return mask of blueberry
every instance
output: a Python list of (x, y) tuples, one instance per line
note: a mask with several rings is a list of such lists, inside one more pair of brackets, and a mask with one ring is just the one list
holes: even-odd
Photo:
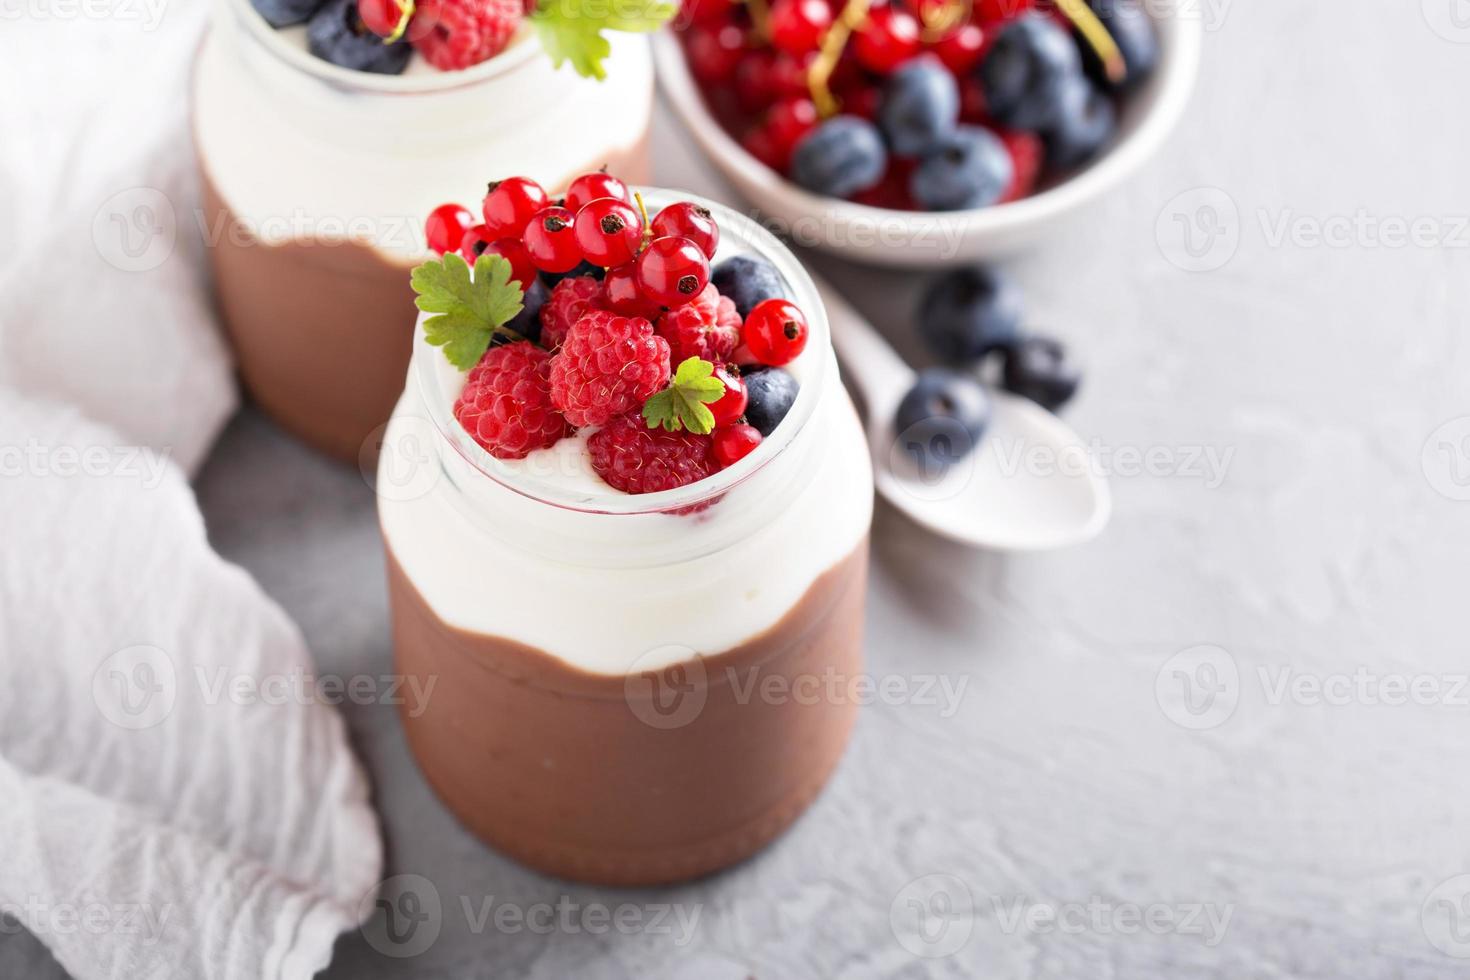
[(983, 207), (996, 202), (1005, 192), (1014, 176), (1014, 163), (1003, 143), (992, 133), (980, 127), (963, 126), (956, 130), (940, 148), (923, 159), (910, 176), (910, 193), (927, 210), (941, 211)]
[(743, 373), (748, 399), (745, 416), (748, 423), (756, 428), (764, 437), (768, 437), (785, 417), (796, 399), (800, 387), (793, 376), (783, 369), (774, 367), (761, 367)]
[(979, 69), (988, 109), (996, 120), (1007, 127), (1030, 130), (1044, 130), (1055, 117), (1060, 86), (1067, 79), (1080, 73), (1081, 63), (1076, 45), (1068, 32), (1044, 15), (1030, 13), (1010, 23), (1000, 34)]
[(345, 68), (383, 74), (399, 74), (406, 68), (413, 50), (407, 41), (401, 40), (392, 44), (384, 44), (383, 39), (368, 29), (359, 18), (356, 0), (329, 0), (312, 17), (307, 27), (308, 48), (315, 56)]
[(1003, 380), (1006, 389), (1031, 400), (1052, 411), (1059, 409), (1074, 396), (1081, 382), (1080, 370), (1068, 359), (1065, 349), (1061, 343), (1051, 338), (1033, 335), (1020, 340), (1006, 349), (1004, 357)]
[(322, 7), (324, 0), (251, 0), (253, 8), (273, 27), (281, 28), (306, 22)]
[(1079, 39), (1079, 46), (1084, 67), (1090, 77), (1107, 91), (1129, 91), (1141, 85), (1156, 69), (1160, 59), (1160, 49), (1154, 24), (1142, 6), (1133, 0), (1089, 0), (1089, 5), (1105, 26), (1122, 53), (1127, 71), (1121, 84), (1115, 85), (1107, 76), (1098, 57), (1089, 45)]
[[(539, 342), (541, 329), (540, 311), (549, 296), (549, 291), (539, 280), (533, 282), (530, 288), (524, 292), (522, 310), (505, 325), (510, 330), (514, 331), (521, 337), (534, 343)], [(505, 342), (510, 342), (514, 339), (498, 333), (492, 342), (492, 346)]]
[(563, 279), (584, 276), (591, 276), (601, 281), (606, 274), (606, 270), (585, 260), (565, 273), (553, 273), (542, 270), (538, 273), (541, 281), (549, 290)]
[(949, 466), (969, 454), (983, 437), (991, 418), (991, 399), (979, 382), (970, 375), (944, 368), (931, 368), (923, 371), (898, 406), (895, 422), (900, 451), (913, 459), (926, 477), (942, 477)]
[(949, 272), (930, 286), (922, 301), (918, 318), (920, 335), (934, 354), (947, 363), (964, 366), (975, 364), (993, 350), (1007, 346), (1018, 338), (1023, 314), (1023, 299), (1020, 286), (1008, 276), (989, 267), (977, 266)]
[(787, 298), (786, 286), (778, 272), (770, 262), (759, 256), (737, 255), (716, 264), (711, 272), (710, 281), (721, 295), (732, 300), (742, 318), (746, 317), (757, 304), (766, 299), (775, 298)]
[(878, 115), (880, 125), (894, 153), (903, 156), (920, 156), (938, 148), (953, 134), (959, 117), (960, 101), (958, 86), (952, 74), (934, 57), (924, 56), (910, 61), (892, 75), (885, 86)]
[(800, 186), (819, 194), (844, 198), (875, 186), (881, 179), (887, 165), (887, 155), (880, 132), (871, 122), (855, 116), (838, 115), (822, 123), (795, 146), (792, 162), (792, 177)]
[(1058, 101), (1058, 115), (1043, 135), (1048, 165), (1059, 170), (1078, 166), (1096, 155), (1116, 131), (1116, 115), (1112, 100), (1081, 76), (1071, 78), (1063, 85)]

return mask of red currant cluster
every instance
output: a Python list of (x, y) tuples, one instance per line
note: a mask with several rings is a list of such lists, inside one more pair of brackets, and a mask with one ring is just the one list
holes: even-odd
[[(492, 183), (482, 203), (481, 223), (462, 205), (446, 204), (432, 211), (424, 227), (429, 246), (440, 255), (455, 251), (472, 265), (485, 253), (505, 258), (528, 306), (534, 292), (542, 297), (532, 328), (516, 326), (509, 343), (492, 344), (471, 373), (455, 408), (456, 418), (487, 451), (500, 458), (521, 458), (583, 427), (595, 428), (587, 443), (592, 466), (611, 486), (628, 493), (656, 492), (699, 480), (739, 461), (763, 441), (761, 431), (745, 419), (756, 417), (745, 375), (789, 364), (805, 349), (808, 333), (807, 319), (793, 303), (775, 296), (757, 301), (742, 319), (735, 303), (711, 284), (711, 263), (719, 244), (719, 228), (708, 208), (688, 201), (669, 204), (648, 220), (641, 198), (616, 177), (602, 172), (580, 175), (555, 202), (537, 182), (518, 176)], [(771, 414), (761, 405), (760, 422), (767, 423)]]

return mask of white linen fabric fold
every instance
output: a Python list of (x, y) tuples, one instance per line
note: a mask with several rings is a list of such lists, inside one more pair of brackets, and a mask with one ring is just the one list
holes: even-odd
[(8, 240), (0, 255), (0, 668), (0, 911), (30, 930), (78, 978), (305, 978), (327, 965), (336, 936), (358, 924), (381, 874), (382, 847), (366, 781), (335, 710), (310, 696), (310, 655), (298, 630), (249, 577), (211, 551), (188, 481), (237, 403), (228, 356), (210, 313), (186, 120), (189, 67), (207, 13), (199, 0), (0, 1), (0, 226)]

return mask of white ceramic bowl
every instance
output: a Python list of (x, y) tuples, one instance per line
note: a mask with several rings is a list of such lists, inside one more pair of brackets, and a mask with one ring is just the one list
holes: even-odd
[(758, 216), (801, 244), (815, 246), (850, 259), (888, 266), (917, 267), (992, 259), (1019, 252), (1052, 234), (1057, 225), (1132, 173), (1158, 149), (1185, 109), (1197, 75), (1203, 31), (1200, 18), (1169, 4), (1169, 11), (1156, 16), (1162, 59), (1152, 78), (1125, 101), (1118, 136), (1103, 154), (1059, 183), (1023, 200), (984, 208), (950, 212), (908, 212), (875, 208), (809, 193), (759, 162), (722, 128), (708, 110), (690, 72), (677, 38), (666, 28), (653, 41), (660, 86), (701, 148), (760, 212)]

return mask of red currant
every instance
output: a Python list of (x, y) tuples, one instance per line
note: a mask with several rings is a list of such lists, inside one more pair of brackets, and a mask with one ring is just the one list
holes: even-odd
[(751, 311), (744, 324), (744, 339), (752, 355), (761, 363), (773, 366), (787, 365), (803, 351), (809, 334), (809, 326), (804, 314), (793, 304), (783, 299), (767, 299), (756, 305)]
[(495, 254), (504, 257), (510, 264), (512, 269), (511, 278), (520, 283), (523, 291), (529, 289), (537, 277), (537, 271), (523, 243), (517, 239), (500, 239), (488, 244), (483, 250), (482, 254)]
[(823, 36), (833, 21), (832, 11), (826, 0), (775, 0), (770, 9), (769, 18), (769, 30), (771, 42), (775, 47), (790, 54), (797, 55), (816, 51)]
[(749, 51), (742, 57), (736, 68), (733, 79), (733, 87), (741, 109), (747, 113), (755, 114), (769, 106), (776, 96), (773, 73), (776, 56), (769, 49), (761, 48)]
[(714, 430), (712, 437), (712, 447), (717, 460), (725, 467), (731, 466), (748, 455), (761, 444), (762, 437), (759, 431), (749, 424), (740, 423)]
[(745, 33), (737, 26), (729, 24), (719, 27), (693, 27), (688, 31), (686, 40), (689, 64), (693, 73), (698, 80), (707, 85), (720, 85), (731, 79), (742, 57), (745, 47)]
[(406, 26), (408, 13), (404, 6), (400, 5), (399, 0), (358, 0), (357, 5), (359, 17), (365, 26), (376, 35), (386, 38), (398, 33), (400, 26)]
[(1035, 0), (975, 0), (973, 19), (980, 23), (1003, 22), (1017, 18), (1035, 6)]
[(778, 152), (768, 130), (762, 126), (755, 126), (749, 130), (740, 141), (745, 150), (763, 164), (776, 171), (785, 173), (789, 159)]
[(554, 206), (541, 209), (525, 227), (523, 240), (531, 260), (537, 268), (547, 272), (558, 273), (569, 271), (580, 263), (583, 257), (577, 239), (574, 214), (565, 207)]
[(660, 305), (672, 308), (684, 305), (696, 297), (708, 283), (710, 272), (709, 260), (694, 242), (682, 237), (665, 237), (653, 239), (637, 259), (637, 278), (640, 289), (647, 298)]
[(622, 180), (603, 171), (581, 175), (570, 184), (565, 196), (565, 206), (577, 213), (590, 202), (603, 198), (610, 198), (630, 204), (634, 202), (628, 187)]
[(986, 96), (982, 82), (978, 78), (970, 77), (963, 80), (960, 85), (961, 120), (968, 123), (991, 123)]
[(775, 99), (786, 96), (810, 96), (809, 74), (813, 62), (817, 56), (814, 51), (798, 56), (778, 54), (772, 64), (770, 81)]
[(987, 33), (977, 24), (967, 23), (962, 25), (936, 42), (933, 47), (935, 53), (950, 71), (959, 79), (964, 80), (968, 78), (980, 60), (982, 53), (987, 42)]
[(861, 85), (841, 94), (843, 114), (855, 115), (875, 122), (882, 99), (881, 90), (871, 85)]
[(683, 18), (688, 24), (705, 25), (717, 24), (728, 18), (734, 7), (734, 0), (685, 0), (680, 9)]
[(919, 23), (908, 11), (895, 7), (878, 7), (869, 11), (867, 21), (856, 33), (854, 40), (854, 54), (863, 67), (880, 74), (888, 74), (917, 55), (921, 48), (921, 31)]
[(462, 236), (458, 250), (467, 263), (473, 266), (477, 258), (488, 246), (492, 239), (485, 225), (479, 224), (465, 230)]
[(681, 237), (692, 241), (708, 259), (713, 259), (717, 249), (720, 236), (718, 226), (708, 208), (693, 202), (679, 202), (661, 209), (651, 222), (651, 229), (655, 237)]
[(736, 367), (721, 364), (715, 368), (714, 377), (721, 381), (725, 388), (724, 394), (716, 401), (707, 405), (714, 416), (716, 427), (725, 426), (738, 421), (745, 413), (748, 401), (747, 389)]
[(444, 204), (434, 209), (426, 220), (425, 231), (428, 245), (437, 255), (458, 250), (466, 230), (474, 224), (473, 216), (469, 210), (458, 204)]
[(653, 321), (660, 313), (660, 307), (645, 297), (638, 283), (636, 262), (630, 262), (608, 269), (603, 280), (603, 298), (606, 305), (611, 311), (623, 316), (638, 316)]
[(789, 97), (777, 102), (768, 112), (766, 118), (766, 128), (778, 154), (783, 158), (789, 159), (797, 143), (817, 126), (818, 115), (815, 105), (809, 98)]
[(999, 131), (998, 135), (1012, 158), (1013, 168), (1012, 182), (997, 203), (1007, 203), (1028, 196), (1034, 191), (1045, 162), (1045, 147), (1041, 138), (1034, 133), (1023, 131)]
[(492, 239), (521, 237), (529, 220), (550, 203), (546, 192), (536, 182), (524, 177), (513, 177), (491, 183), (482, 205), (485, 224)]
[(606, 268), (623, 265), (632, 261), (641, 245), (643, 229), (639, 212), (623, 200), (608, 197), (591, 201), (577, 212), (576, 225), (576, 240), (583, 256), (592, 264)]

